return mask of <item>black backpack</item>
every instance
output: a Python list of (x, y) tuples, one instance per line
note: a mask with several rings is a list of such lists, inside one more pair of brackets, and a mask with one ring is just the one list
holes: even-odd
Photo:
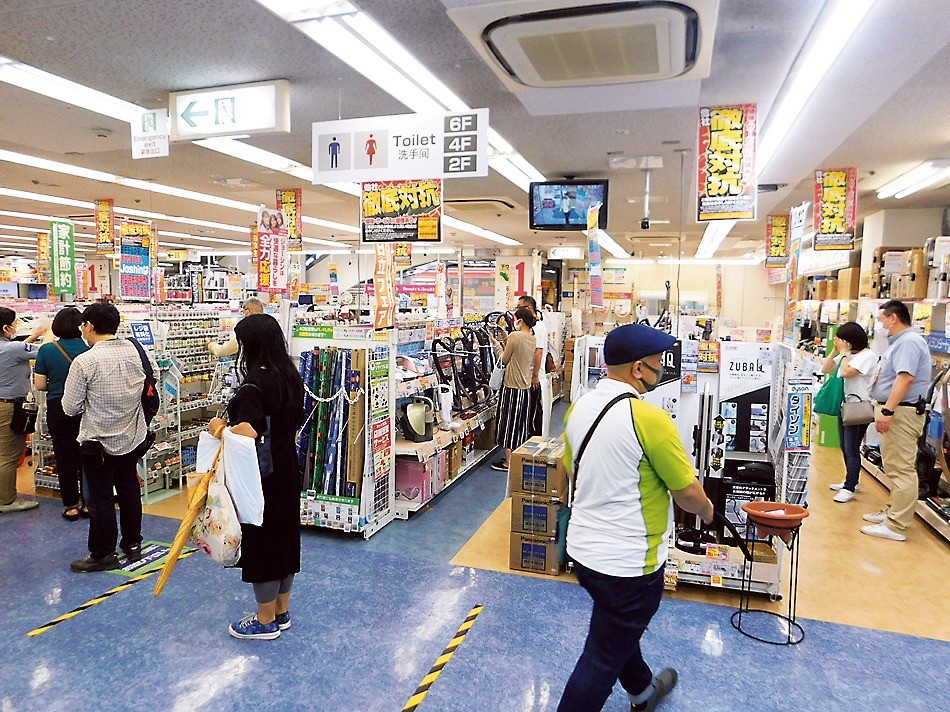
[(145, 351), (141, 344), (135, 338), (129, 338), (129, 340), (135, 347), (139, 354), (145, 377), (141, 398), (141, 402), (144, 416), (147, 424), (148, 426), (157, 414), (160, 408), (160, 398), (154, 373)]

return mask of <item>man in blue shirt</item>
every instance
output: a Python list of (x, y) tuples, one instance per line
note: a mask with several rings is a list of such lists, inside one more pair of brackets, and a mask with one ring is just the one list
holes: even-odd
[(916, 469), (917, 441), (924, 429), (925, 419), (923, 403), (926, 399), (932, 372), (930, 352), (925, 339), (911, 329), (911, 317), (907, 306), (898, 300), (889, 300), (879, 310), (878, 321), (889, 334), (889, 347), (881, 360), (877, 377), (871, 389), (871, 397), (877, 402), (875, 426), (881, 437), (881, 452), (885, 472), (892, 481), (890, 502), (879, 512), (864, 515), (863, 519), (872, 523), (861, 528), (863, 534), (898, 541), (906, 540), (905, 532), (913, 520), (918, 494), (918, 478)]

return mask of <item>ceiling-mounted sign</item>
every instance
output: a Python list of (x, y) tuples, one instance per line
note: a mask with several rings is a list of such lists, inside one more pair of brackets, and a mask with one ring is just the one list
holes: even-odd
[(97, 199), (95, 203), (96, 237), (96, 255), (109, 255), (116, 252), (115, 233), (114, 199)]
[(139, 300), (146, 300), (150, 299), (151, 279), (150, 251), (151, 226), (147, 223), (134, 223), (122, 221), (120, 225), (121, 242), (119, 263), (120, 297), (124, 299)]
[(409, 114), (313, 123), (313, 180), (315, 184), (340, 181), (359, 181), (415, 179), (420, 176), (457, 177), (484, 177), (488, 175), (488, 131), (489, 112), (487, 108), (462, 112), (427, 114)]
[(757, 183), (755, 167), (756, 133), (756, 104), (744, 104), (730, 106), (704, 107), (700, 109), (699, 133), (697, 221), (706, 221), (731, 219), (738, 220), (752, 220), (756, 219)]
[(766, 226), (766, 267), (782, 267), (788, 264), (789, 256), (789, 215), (768, 215)]
[(168, 116), (168, 111), (164, 108), (142, 112), (137, 121), (132, 121), (130, 125), (131, 130), (132, 158), (137, 159), (164, 157), (169, 155)]
[(361, 235), (363, 243), (398, 242), (439, 242), (441, 238), (440, 226), (442, 215), (442, 179), (425, 180), (400, 180), (363, 183), (361, 201)]
[(276, 209), (286, 215), (287, 220), (288, 250), (292, 252), (302, 252), (302, 227), (301, 223), (302, 213), (302, 189), (278, 189), (276, 193)]
[(188, 261), (189, 257), (189, 251), (186, 249), (169, 249), (167, 253), (167, 259), (170, 261), (176, 261), (181, 262)]
[(51, 250), (51, 266), (52, 276), (51, 283), (53, 294), (59, 295), (66, 294), (72, 294), (76, 293), (75, 274), (75, 243), (74, 224), (69, 220), (52, 219), (50, 226)]
[(290, 131), (290, 97), (289, 82), (285, 80), (272, 81), (171, 93), (169, 97), (169, 111), (171, 118), (171, 139), (176, 141), (219, 136)]
[(584, 250), (580, 247), (554, 247), (549, 249), (548, 254), (548, 259), (559, 259), (563, 260), (574, 259), (584, 259)]
[(856, 168), (816, 170), (815, 175), (815, 204), (813, 216), (813, 227), (815, 232), (814, 243), (814, 250), (853, 250), (856, 227)]

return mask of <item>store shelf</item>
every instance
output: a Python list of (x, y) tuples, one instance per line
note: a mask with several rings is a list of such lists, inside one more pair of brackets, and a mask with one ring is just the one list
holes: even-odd
[(229, 331), (220, 329), (203, 329), (194, 331), (182, 330), (180, 334), (175, 331), (170, 331), (165, 341), (172, 341), (186, 339), (206, 337), (212, 338), (226, 335)]
[[(942, 517), (925, 501), (918, 500), (915, 509), (915, 513), (946, 541), (950, 543), (950, 523)], [(891, 490), (892, 484), (890, 477), (879, 468), (862, 456), (861, 460), (863, 469), (877, 479), (886, 489)]]
[(724, 460), (731, 460), (750, 461), (759, 462), (771, 462), (768, 453), (758, 453), (734, 451), (725, 451)]
[(458, 476), (447, 482), (441, 491), (429, 499), (423, 502), (407, 502), (397, 499), (395, 501), (395, 518), (404, 520), (408, 519), (410, 514), (416, 512), (430, 504), (447, 490), (464, 477), (469, 472), (476, 469), (487, 461), (497, 448), (485, 450), (475, 450), (468, 463), (461, 468)]
[(468, 433), (481, 428), (495, 416), (495, 406), (492, 405), (478, 413), (474, 417), (460, 422), (460, 428), (447, 431), (439, 430), (434, 434), (432, 441), (415, 443), (402, 438), (396, 438), (394, 445), (396, 455), (405, 455), (416, 456), (420, 462), (428, 459), (436, 453), (449, 447), (455, 442), (459, 441)]
[(396, 383), (396, 397), (401, 398), (419, 394), (438, 385), (438, 376), (435, 374), (430, 374), (413, 379), (403, 381)]

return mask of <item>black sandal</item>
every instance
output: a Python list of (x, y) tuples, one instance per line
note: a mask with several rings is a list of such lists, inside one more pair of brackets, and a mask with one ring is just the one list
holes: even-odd
[[(77, 521), (80, 517), (81, 509), (79, 505), (74, 506), (65, 508), (62, 514), (62, 517), (67, 520), (73, 522)], [(73, 514), (69, 514), (69, 512), (76, 512)]]

